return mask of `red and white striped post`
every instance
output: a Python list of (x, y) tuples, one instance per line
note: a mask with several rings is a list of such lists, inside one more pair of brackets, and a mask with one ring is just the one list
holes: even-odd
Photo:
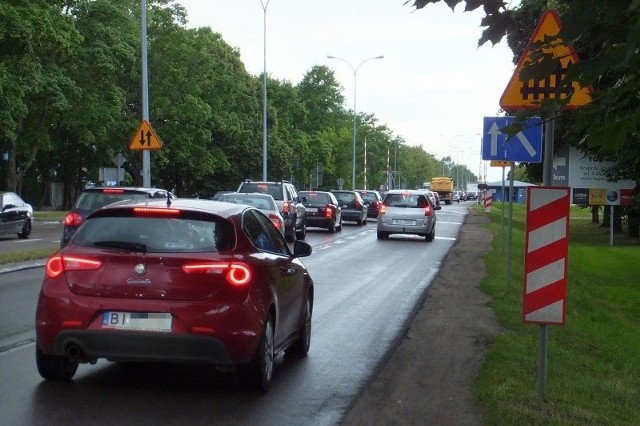
[(546, 325), (563, 325), (566, 317), (566, 307), (569, 229), (570, 188), (564, 187), (528, 187), (527, 192), (527, 208), (524, 267), (523, 312), (523, 322), (540, 324), (538, 380), (538, 394), (543, 395), (546, 381)]
[(486, 190), (485, 188), (483, 197), (484, 203), (484, 209), (485, 213), (489, 213), (491, 212), (492, 202), (492, 191), (490, 190)]

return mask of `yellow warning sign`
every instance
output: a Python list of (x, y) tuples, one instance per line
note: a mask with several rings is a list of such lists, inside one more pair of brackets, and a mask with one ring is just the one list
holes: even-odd
[[(558, 37), (561, 27), (561, 22), (555, 11), (547, 10), (543, 15), (529, 43), (529, 47), (524, 52), (499, 102), (500, 106), (505, 110), (531, 109), (540, 108), (542, 101), (546, 99), (570, 99), (565, 108), (576, 108), (591, 102), (592, 87), (581, 87), (575, 80), (568, 85), (561, 83), (571, 65), (579, 62), (578, 56), (572, 47), (566, 44)], [(559, 65), (543, 79), (536, 80), (520, 81), (520, 75), (523, 67), (534, 62), (538, 62), (542, 59), (532, 59), (540, 56), (539, 50), (534, 56), (532, 46), (536, 42), (545, 43), (541, 50), (545, 54), (551, 54), (559, 61)], [(550, 43), (544, 40), (553, 39)]]
[(136, 132), (131, 140), (129, 147), (130, 150), (156, 150), (162, 148), (162, 144), (155, 132), (148, 121), (143, 120), (138, 128)]

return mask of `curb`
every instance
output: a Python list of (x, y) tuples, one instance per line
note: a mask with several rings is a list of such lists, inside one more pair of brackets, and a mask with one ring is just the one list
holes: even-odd
[(46, 260), (38, 260), (34, 261), (16, 263), (13, 263), (0, 266), (0, 274), (14, 272), (22, 270), (30, 269), (44, 266), (46, 264)]

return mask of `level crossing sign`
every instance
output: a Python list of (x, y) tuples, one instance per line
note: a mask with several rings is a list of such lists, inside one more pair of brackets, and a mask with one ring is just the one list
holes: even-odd
[(511, 136), (502, 130), (515, 122), (515, 117), (511, 116), (498, 116), (496, 117), (484, 117), (482, 141), (482, 159), (489, 161), (523, 162), (538, 163), (542, 162), (542, 120), (538, 117), (532, 117), (523, 122), (523, 129), (516, 134)]
[[(563, 81), (568, 69), (579, 61), (577, 54), (571, 46), (564, 43), (559, 36), (562, 22), (554, 10), (546, 10), (531, 38), (528, 46), (521, 57), (515, 70), (499, 102), (501, 108), (507, 111), (526, 109), (540, 109), (542, 100), (549, 99), (569, 99), (566, 108), (570, 109), (582, 106), (590, 102), (592, 87), (582, 87), (575, 81), (568, 82)], [(559, 63), (545, 78), (538, 80), (531, 79), (526, 81), (521, 81), (521, 73), (523, 68), (530, 64), (540, 62), (540, 50), (533, 50), (536, 45), (541, 45), (541, 53), (553, 55)]]

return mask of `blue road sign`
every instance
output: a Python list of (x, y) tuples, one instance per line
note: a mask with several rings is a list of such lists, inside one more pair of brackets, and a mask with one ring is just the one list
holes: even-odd
[(515, 117), (511, 116), (500, 116), (498, 117), (484, 117), (482, 145), (482, 159), (490, 161), (493, 160), (505, 161), (538, 163), (542, 162), (542, 120), (538, 117), (533, 117), (526, 120), (522, 130), (511, 137), (502, 130), (515, 121)]

